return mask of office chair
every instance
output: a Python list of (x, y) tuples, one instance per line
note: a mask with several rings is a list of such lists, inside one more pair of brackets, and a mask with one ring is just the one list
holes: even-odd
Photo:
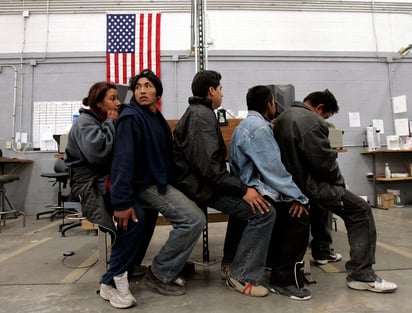
[(63, 159), (57, 158), (54, 164), (54, 172), (50, 173), (42, 173), (40, 177), (44, 177), (52, 179), (52, 186), (58, 185), (58, 193), (57, 204), (51, 205), (47, 205), (48, 210), (36, 214), (37, 220), (42, 215), (50, 214), (50, 218), (51, 220), (58, 215), (63, 215), (63, 219), (65, 213), (74, 213), (78, 212), (74, 209), (68, 209), (65, 211), (63, 200), (64, 200), (64, 196), (62, 194), (62, 187), (66, 188), (69, 178), (69, 173)]
[[(0, 175), (0, 233), (1, 231), (1, 220), (3, 220), (3, 228), (5, 225), (5, 221), (7, 215), (8, 217), (11, 213), (12, 214), (16, 217), (20, 214), (24, 214), (18, 211), (19, 210), (14, 209), (7, 196), (6, 189), (4, 186), (5, 184), (10, 183), (16, 180), (20, 180), (18, 175), (11, 175), (2, 174), (4, 175)], [(6, 205), (7, 204), (9, 208), (7, 210)]]
[[(63, 237), (65, 237), (65, 233), (69, 230), (76, 227), (81, 227), (82, 225), (82, 220), (86, 220), (85, 219), (82, 214), (83, 213), (74, 213), (70, 214), (66, 215), (68, 216), (63, 217), (63, 224), (62, 222), (60, 229), (62, 238)], [(64, 219), (66, 218), (69, 220), (71, 220), (72, 221), (68, 223), (64, 223)]]

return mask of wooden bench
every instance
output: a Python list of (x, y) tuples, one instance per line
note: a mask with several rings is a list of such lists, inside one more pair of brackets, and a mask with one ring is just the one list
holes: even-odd
[[(212, 208), (207, 208), (207, 212), (206, 217), (207, 222), (202, 234), (203, 244), (203, 264), (210, 264), (210, 258), (208, 244), (208, 223), (223, 222), (228, 221), (228, 215), (215, 210)], [(226, 147), (229, 154), (229, 147), (232, 134), (236, 126), (240, 123), (242, 119), (228, 119), (228, 125), (220, 126), (223, 138), (225, 142)], [(157, 221), (157, 225), (170, 225), (167, 219), (160, 215)], [(172, 131), (173, 131), (175, 127), (179, 120), (168, 120), (169, 125)], [(228, 159), (228, 155), (227, 153), (226, 159)]]

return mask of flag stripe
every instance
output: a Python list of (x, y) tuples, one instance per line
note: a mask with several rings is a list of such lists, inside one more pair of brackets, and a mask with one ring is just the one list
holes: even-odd
[(114, 76), (115, 82), (119, 82), (119, 54), (114, 54)]
[(156, 75), (160, 78), (160, 73), (161, 75), (160, 68), (160, 36), (161, 20), (161, 16), (160, 14), (156, 14), (156, 25), (155, 23), (156, 31), (155, 39), (156, 45), (155, 52), (155, 71)]
[(126, 81), (127, 79), (127, 69), (128, 65), (127, 60), (127, 55), (126, 53), (122, 55), (122, 64), (121, 71), (122, 69), (121, 78), (122, 81)]
[(147, 63), (149, 68), (152, 68), (152, 30), (152, 14), (149, 14), (148, 16), (148, 20), (147, 25), (151, 26), (147, 28), (148, 35), (146, 36), (150, 39), (146, 41), (148, 45), (147, 48), (148, 53), (147, 56), (148, 58)]
[(139, 30), (139, 54), (138, 52), (139, 60), (139, 72), (142, 71), (143, 68), (142, 68), (144, 61), (143, 57), (144, 45), (144, 26), (143, 28), (144, 22), (144, 15), (141, 15), (140, 17)]

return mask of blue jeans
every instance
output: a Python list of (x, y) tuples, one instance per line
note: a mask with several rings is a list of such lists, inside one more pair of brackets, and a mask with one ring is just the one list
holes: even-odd
[(111, 249), (109, 268), (107, 272), (102, 277), (102, 283), (109, 285), (113, 285), (113, 277), (128, 271), (129, 280), (133, 272), (137, 253), (140, 249), (142, 244), (142, 238), (144, 237), (145, 227), (145, 211), (141, 206), (136, 204), (134, 207), (137, 217), (139, 221), (136, 223), (130, 220), (128, 223), (128, 230), (126, 231), (120, 228), (117, 229), (116, 234), (116, 239)]
[(142, 203), (145, 208), (153, 209), (159, 212), (172, 224), (173, 228), (169, 233), (169, 237), (153, 261), (151, 269), (153, 274), (160, 280), (165, 283), (169, 282), (175, 279), (184, 267), (186, 262), (189, 257), (199, 238), (206, 223), (206, 219), (204, 214), (198, 206), (181, 192), (170, 185), (167, 185), (165, 193), (160, 193), (157, 186), (152, 185), (143, 190), (139, 190), (136, 195), (138, 201)]
[(232, 216), (229, 216), (227, 224), (226, 233), (224, 244), (223, 252), (223, 256), (221, 264), (223, 266), (229, 266), (233, 261), (236, 254), (237, 248), (242, 237), (244, 230), (247, 225), (247, 221), (241, 220)]
[[(250, 282), (253, 284), (259, 284), (264, 272), (269, 244), (273, 227), (276, 217), (276, 210), (270, 205), (270, 211), (264, 214), (257, 213), (253, 214), (249, 205), (240, 198), (221, 194), (214, 197), (206, 204), (210, 207), (234, 217), (247, 223), (237, 249), (233, 261), (230, 266), (230, 274), (236, 279), (243, 282)], [(226, 236), (231, 236), (227, 232)]]
[(347, 190), (346, 194), (342, 197), (343, 207), (328, 207), (329, 210), (343, 219), (347, 232), (350, 249), (350, 260), (346, 262), (347, 280), (371, 281), (375, 281), (377, 276), (372, 267), (375, 262), (376, 239), (377, 239), (374, 219), (370, 205), (360, 197)]

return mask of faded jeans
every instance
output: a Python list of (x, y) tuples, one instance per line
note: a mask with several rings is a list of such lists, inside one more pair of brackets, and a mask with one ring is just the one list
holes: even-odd
[[(270, 205), (270, 211), (264, 214), (257, 213), (253, 214), (249, 205), (241, 198), (219, 194), (207, 203), (208, 206), (222, 212), (234, 217), (240, 220), (247, 221), (247, 224), (237, 248), (233, 261), (229, 266), (231, 276), (240, 281), (245, 282), (250, 282), (255, 285), (259, 284), (264, 272), (269, 244), (271, 237), (272, 230), (276, 217), (276, 210)], [(227, 232), (226, 236), (231, 236)]]
[(182, 270), (193, 249), (198, 241), (206, 222), (205, 216), (201, 209), (181, 192), (170, 185), (167, 185), (165, 193), (159, 193), (157, 185), (152, 185), (144, 189), (137, 192), (136, 199), (147, 208), (154, 209), (160, 213), (172, 224), (173, 228), (169, 233), (169, 237), (153, 261), (151, 269), (153, 274), (160, 280), (165, 283), (169, 282), (175, 279)]

